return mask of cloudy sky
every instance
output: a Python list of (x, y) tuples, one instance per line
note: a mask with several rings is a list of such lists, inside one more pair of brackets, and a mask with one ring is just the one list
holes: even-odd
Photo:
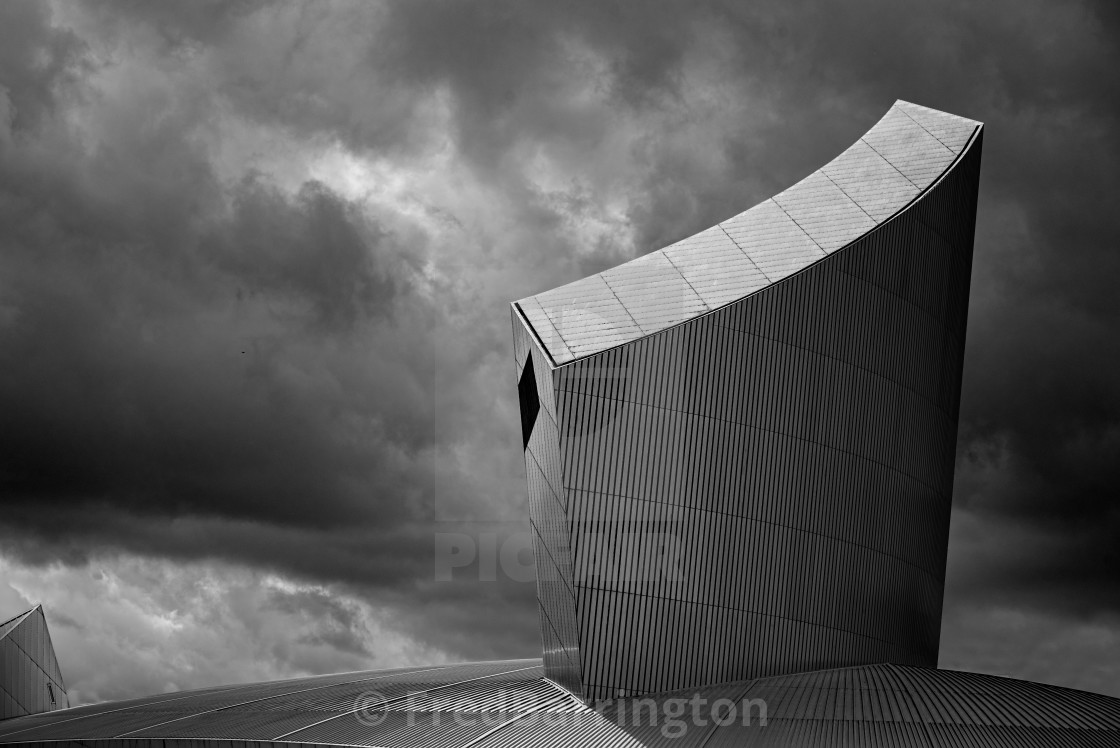
[(940, 664), (1120, 694), (1120, 293), (1120, 76), (1120, 16), (1113, 2), (923, 2), (533, 2), (51, 2), (4, 0), (0, 19), (0, 619), (42, 600), (75, 703), (220, 683), (403, 664), (538, 655), (534, 584), (507, 578), (480, 582), (477, 569), (441, 583), (432, 572), (436, 533), (514, 541), (527, 526), (508, 302), (651, 251), (729, 217), (795, 182), (857, 139), (899, 97), (987, 123)]

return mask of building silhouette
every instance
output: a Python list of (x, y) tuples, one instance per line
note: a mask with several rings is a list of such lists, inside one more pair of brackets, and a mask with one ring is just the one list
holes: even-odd
[(37, 714), (70, 707), (68, 697), (41, 604), (8, 620), (0, 623), (0, 719)]
[(547, 675), (588, 700), (660, 691), (822, 668), (882, 663), (936, 667), (982, 136), (981, 124), (899, 101), (873, 128), (836, 159), (777, 196), (694, 236), (628, 263), (513, 304), (514, 334), (532, 522), (535, 534), (544, 658)]
[(280, 748), (284, 746), (392, 746), (396, 747), (651, 746), (1120, 746), (1120, 699), (1005, 678), (936, 669), (982, 130), (981, 124), (899, 101), (881, 121), (840, 157), (781, 194), (700, 234), (611, 270), (517, 302), (513, 308), (514, 352), (538, 582), (544, 658), (339, 674), (201, 690), (70, 709), (0, 721), (0, 744), (25, 748)]

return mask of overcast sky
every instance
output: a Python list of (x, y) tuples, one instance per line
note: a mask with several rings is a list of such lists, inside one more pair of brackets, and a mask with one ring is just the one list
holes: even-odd
[(3, 0), (0, 24), (0, 620), (42, 600), (73, 703), (317, 672), (540, 654), (533, 584), (513, 580), (436, 582), (432, 569), (435, 532), (518, 534), (528, 526), (507, 302), (609, 267), (704, 229), (787, 187), (846, 148), (899, 97), (987, 123), (940, 665), (1120, 694), (1120, 251), (1120, 16), (1115, 3), (989, 2), (608, 2), (52, 2)]

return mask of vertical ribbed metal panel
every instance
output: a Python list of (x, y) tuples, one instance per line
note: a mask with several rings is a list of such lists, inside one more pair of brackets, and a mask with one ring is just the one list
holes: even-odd
[[(95, 705), (81, 710), (102, 712), (91, 719), (57, 720), (63, 713), (18, 718), (9, 723), (19, 728), (56, 718), (53, 731), (20, 730), (0, 743), (25, 748), (288, 748), (324, 745), (491, 748), (538, 746), (651, 746), (695, 748), (719, 746), (929, 746), (1120, 746), (1120, 700), (1079, 691), (985, 675), (893, 665), (876, 665), (800, 673), (599, 703), (594, 710), (562, 695), (555, 685), (540, 679), (541, 667), (533, 660), (471, 664), (408, 672), (378, 672), (334, 677), (324, 689), (320, 678), (287, 680), (285, 692), (276, 692), (276, 683), (229, 688), (228, 698), (240, 705), (209, 712), (215, 693), (202, 692), (145, 703)], [(350, 704), (356, 682), (341, 682), (345, 678), (363, 677), (386, 701), (360, 713), (328, 711)], [(164, 724), (142, 736), (128, 731), (152, 722)]]
[(65, 709), (69, 707), (68, 697), (41, 605), (0, 625), (0, 719)]
[(575, 600), (570, 553), (569, 523), (566, 519), (565, 492), (561, 469), (559, 436), (556, 419), (553, 367), (538, 343), (534, 330), (528, 329), (519, 322), (515, 311), (513, 320), (516, 375), (519, 381), (527, 361), (532, 360), (541, 406), (524, 452), (536, 568), (543, 657), (549, 677), (575, 694), (582, 697), (582, 684), (580, 679)]
[[(538, 569), (555, 577), (539, 583), (547, 674), (589, 700), (691, 687), (782, 673), (888, 661), (923, 666), (936, 665), (981, 144), (979, 131), (959, 161), (909, 207), (867, 234), (796, 274), (716, 311), (597, 354), (553, 368), (521, 316), (513, 315), (519, 372), (530, 355), (551, 407), (526, 449), (531, 518), (538, 537)], [(892, 180), (882, 165), (905, 163), (905, 142), (887, 137), (855, 150), (830, 177), (845, 186), (863, 169)], [(859, 222), (860, 208), (822, 174), (805, 188), (800, 213), (809, 214), (814, 194), (827, 192), (815, 232), (827, 236), (830, 210)], [(873, 181), (856, 199), (875, 210)], [(913, 163), (909, 177), (925, 179), (923, 163)]]

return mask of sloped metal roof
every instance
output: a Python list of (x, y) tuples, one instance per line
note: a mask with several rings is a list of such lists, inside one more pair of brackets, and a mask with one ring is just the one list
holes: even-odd
[(524, 299), (516, 304), (557, 366), (677, 325), (768, 287), (857, 240), (909, 205), (951, 168), (982, 123), (898, 100), (877, 124), (837, 158), (788, 189), (742, 213), (686, 239), (603, 272)]
[(1037, 683), (971, 673), (882, 664), (776, 676), (623, 699), (587, 706), (544, 677), (540, 659), (339, 674), (169, 694), (131, 701), (97, 704), (0, 722), (0, 744), (51, 747), (67, 741), (95, 748), (150, 748), (160, 741), (168, 748), (188, 746), (222, 748), (232, 740), (254, 745), (390, 746), (394, 748), (522, 748), (526, 746), (661, 746), (668, 747), (849, 745), (884, 746), (983, 746), (1120, 745), (1120, 699)]
[(0, 623), (0, 638), (4, 637), (17, 626), (26, 618), (36, 611), (37, 606), (27, 611), (23, 612), (8, 620)]
[(69, 706), (69, 699), (41, 603), (9, 620), (0, 622), (0, 720), (55, 711)]

